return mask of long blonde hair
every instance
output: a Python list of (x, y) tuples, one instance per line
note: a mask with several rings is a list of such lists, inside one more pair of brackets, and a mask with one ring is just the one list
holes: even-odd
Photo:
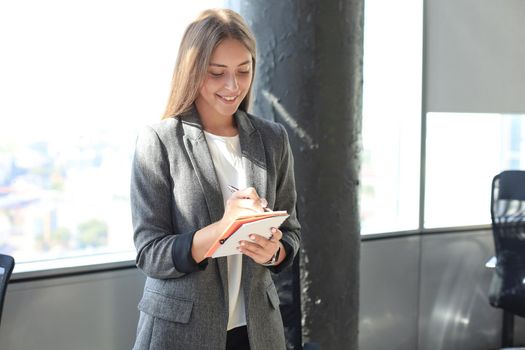
[(189, 110), (196, 99), (200, 88), (205, 78), (213, 51), (224, 39), (235, 39), (241, 42), (251, 54), (253, 74), (249, 90), (246, 96), (239, 106), (241, 110), (248, 111), (250, 104), (253, 81), (255, 75), (256, 43), (254, 36), (241, 16), (237, 13), (228, 9), (211, 9), (203, 12), (188, 26), (183, 36), (180, 46), (171, 84), (171, 93), (162, 119), (179, 115)]

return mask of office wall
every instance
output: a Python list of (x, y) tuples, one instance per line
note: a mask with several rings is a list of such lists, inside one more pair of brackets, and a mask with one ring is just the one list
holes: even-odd
[[(485, 263), (494, 255), (491, 231), (477, 231), (433, 234), (364, 241), (361, 250), (361, 279), (360, 332), (359, 336), (360, 350), (403, 349), (434, 350), (465, 350), (496, 349), (500, 344), (502, 310), (490, 307), (488, 300), (488, 292), (493, 270), (485, 267)], [(516, 344), (525, 345), (525, 319), (516, 317), (515, 336)]]
[[(494, 269), (486, 268), (485, 264), (494, 254), (492, 235), (490, 231), (438, 234), (423, 237), (421, 250), (423, 258), (421, 264), (421, 273), (419, 313), (419, 350), (432, 349), (495, 349), (500, 347), (502, 314), (502, 310), (491, 307), (488, 301), (488, 292)], [(516, 317), (516, 342), (525, 345), (525, 321)]]
[(405, 349), (416, 349), (418, 336), (418, 296), (419, 284), (420, 238), (416, 236), (366, 241), (362, 242), (361, 248), (360, 281), (360, 308), (359, 339), (360, 349), (380, 350)]
[[(361, 248), (360, 319), (359, 341), (361, 350), (402, 349), (439, 350), (459, 349), (463, 350), (496, 349), (500, 338), (501, 310), (490, 307), (488, 300), (488, 291), (492, 270), (483, 266), (493, 253), (492, 239), (489, 231), (433, 234), (364, 241)], [(137, 269), (130, 269), (10, 284), (8, 291), (0, 331), (1, 350), (26, 350), (30, 349), (49, 350), (118, 350), (130, 349), (133, 342), (138, 314), (136, 307), (142, 292), (144, 277)], [(520, 344), (525, 345), (525, 319), (516, 318), (516, 339)]]
[(29, 282), (13, 283), (9, 285), (0, 330), (0, 349), (5, 350), (118, 350), (130, 349), (133, 344), (138, 317), (137, 305), (143, 288), (144, 277), (136, 268), (115, 271), (87, 274), (78, 276), (37, 280)]

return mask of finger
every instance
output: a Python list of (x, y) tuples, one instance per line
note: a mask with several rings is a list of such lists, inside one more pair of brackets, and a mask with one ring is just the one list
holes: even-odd
[(251, 209), (257, 212), (264, 212), (264, 207), (262, 207), (259, 200), (256, 200), (248, 199), (246, 203), (242, 204), (247, 206), (247, 208)]
[(241, 250), (249, 251), (253, 253), (258, 254), (264, 255), (264, 253), (267, 248), (260, 245), (260, 244), (254, 242), (244, 241), (244, 240), (239, 242), (239, 247), (240, 245)]
[(276, 228), (272, 228), (271, 231), (272, 235), (271, 239), (276, 241), (280, 241), (282, 238), (282, 231)]
[(240, 251), (242, 254), (247, 256), (257, 263), (259, 264), (263, 264), (265, 262), (269, 260), (269, 259), (266, 258), (259, 254), (257, 254), (247, 250), (241, 248)]
[(260, 244), (244, 240), (240, 242), (240, 246), (241, 250), (251, 252), (262, 257), (262, 258), (266, 258), (265, 262), (266, 261), (273, 256), (278, 247), (278, 243), (267, 240), (264, 241), (265, 245), (264, 246)]
[(248, 242), (249, 241), (241, 241), (239, 242), (239, 246), (238, 248), (241, 253), (249, 256), (255, 259), (260, 260), (264, 259), (264, 252), (265, 252), (264, 248), (257, 244)]
[(249, 237), (253, 243), (257, 244), (264, 248), (265, 248), (269, 245), (273, 244), (277, 241), (273, 242), (272, 242), (271, 238), (273, 237), (267, 238), (257, 234), (251, 234)]
[(265, 208), (267, 208), (268, 204), (267, 200), (264, 198), (260, 198), (257, 193), (254, 187), (249, 187), (248, 188), (234, 192), (230, 198), (234, 200), (239, 199), (246, 199), (253, 200), (253, 208), (257, 211), (265, 211)]
[(252, 187), (248, 187), (248, 188), (241, 190), (238, 191), (233, 194), (234, 195), (240, 198), (247, 198), (255, 200), (257, 200), (260, 198), (259, 197), (256, 190)]
[[(267, 262), (274, 254), (273, 250), (265, 249), (259, 245), (245, 241), (241, 241), (238, 249), (241, 253), (250, 257), (256, 262), (261, 264)], [(274, 248), (277, 250), (277, 247)]]
[(235, 204), (239, 207), (249, 209), (255, 208), (256, 206), (256, 200), (246, 198), (243, 198), (235, 200)]
[(230, 198), (227, 203), (227, 206), (232, 207), (234, 207), (242, 209), (246, 209), (257, 212), (261, 212), (265, 210), (260, 206), (259, 201), (251, 199), (244, 198), (240, 198), (234, 199)]

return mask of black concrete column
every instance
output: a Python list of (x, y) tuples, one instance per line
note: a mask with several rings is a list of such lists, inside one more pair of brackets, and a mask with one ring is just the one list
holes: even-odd
[[(281, 122), (287, 128), (294, 153), (298, 196), (298, 209), (303, 238), (300, 262), (300, 294), (302, 314), (302, 342), (307, 343), (318, 343), (321, 349), (356, 349), (358, 345), (359, 238), (359, 220), (357, 203), (361, 118), (363, 29), (363, 0), (338, 1), (334, 0), (241, 0), (235, 2), (237, 9), (245, 18), (257, 37), (258, 59), (256, 78), (254, 114)], [(292, 290), (284, 298), (298, 307), (299, 303)], [(289, 273), (297, 275), (297, 270)]]

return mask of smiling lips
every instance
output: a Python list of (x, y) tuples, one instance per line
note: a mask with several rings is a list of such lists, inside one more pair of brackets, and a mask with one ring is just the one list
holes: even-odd
[(227, 103), (231, 103), (235, 101), (239, 95), (231, 96), (222, 96), (217, 94), (217, 95), (223, 102)]

